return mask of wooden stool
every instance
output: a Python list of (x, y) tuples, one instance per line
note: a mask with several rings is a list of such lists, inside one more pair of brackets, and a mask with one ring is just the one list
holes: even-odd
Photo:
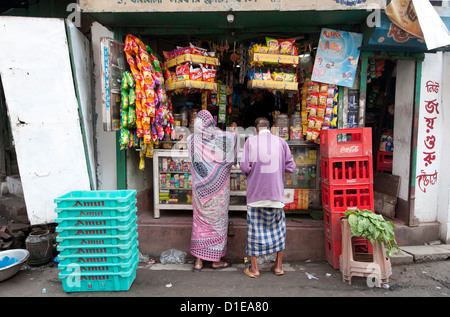
[(352, 276), (369, 277), (375, 277), (375, 286), (381, 287), (381, 284), (388, 284), (389, 277), (392, 273), (390, 259), (386, 257), (386, 251), (383, 245), (378, 242), (373, 245), (373, 253), (356, 253), (352, 241), (352, 236), (350, 226), (347, 219), (341, 219), (342, 231), (342, 252), (340, 258), (340, 270), (342, 273), (344, 283), (351, 285), (351, 280)]

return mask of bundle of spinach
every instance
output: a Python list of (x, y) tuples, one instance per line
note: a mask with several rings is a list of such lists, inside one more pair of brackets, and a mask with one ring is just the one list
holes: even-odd
[(363, 237), (370, 241), (373, 245), (376, 241), (385, 246), (386, 250), (386, 255), (389, 259), (392, 255), (392, 249), (395, 248), (400, 252), (401, 252), (396, 243), (394, 231), (395, 226), (391, 221), (387, 221), (380, 215), (366, 209), (362, 210), (357, 209), (355, 210), (347, 210), (344, 214), (348, 220), (350, 226), (351, 232), (354, 236)]

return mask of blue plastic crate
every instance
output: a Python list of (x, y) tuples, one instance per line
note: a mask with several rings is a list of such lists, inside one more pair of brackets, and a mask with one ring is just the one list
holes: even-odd
[(139, 261), (138, 254), (138, 249), (136, 249), (130, 258), (126, 262), (120, 263), (111, 263), (107, 264), (97, 263), (75, 263), (63, 264), (59, 263), (58, 268), (62, 274), (79, 273), (99, 273), (101, 272), (106, 274), (113, 273), (120, 273), (127, 272), (130, 268), (134, 267), (135, 263)]
[(131, 239), (122, 244), (77, 244), (66, 246), (58, 245), (56, 249), (60, 252), (58, 257), (62, 257), (72, 255), (86, 255), (101, 256), (104, 254), (121, 254), (125, 253), (136, 243), (137, 239), (137, 231)]
[(124, 207), (131, 204), (135, 200), (136, 190), (93, 190), (91, 191), (73, 191), (54, 199), (54, 201), (57, 205), (57, 208), (66, 208), (66, 207), (90, 209), (98, 209), (106, 207)]
[(88, 236), (102, 238), (113, 235), (122, 235), (127, 234), (130, 230), (134, 228), (137, 220), (137, 215), (131, 218), (129, 222), (121, 226), (108, 226), (104, 225), (90, 226), (79, 226), (63, 227), (58, 225), (55, 230), (58, 234), (58, 236), (63, 238), (68, 237), (75, 237), (84, 238)]
[(84, 273), (78, 272), (66, 273), (60, 272), (58, 276), (61, 280), (64, 291), (69, 292), (81, 292), (104, 291), (128, 291), (135, 279), (138, 262), (136, 261), (133, 267), (125, 272), (110, 273), (98, 272), (88, 272)]
[(136, 217), (136, 210), (123, 216), (111, 217), (96, 217), (94, 218), (90, 217), (86, 218), (72, 217), (68, 217), (64, 218), (58, 217), (55, 219), (55, 223), (57, 223), (59, 228), (78, 227), (82, 228), (87, 227), (98, 227), (109, 226), (107, 227), (114, 226), (123, 226), (128, 224), (132, 220)]
[(65, 255), (59, 254), (58, 257), (61, 265), (68, 265), (72, 263), (85, 264), (99, 264), (106, 265), (113, 264), (126, 263), (129, 259), (137, 250), (138, 244), (138, 240), (127, 249), (118, 249), (115, 253), (111, 250), (105, 250), (108, 252), (98, 253), (84, 253)]
[(83, 246), (94, 245), (99, 246), (104, 245), (125, 244), (129, 242), (134, 237), (135, 233), (137, 238), (137, 224), (135, 224), (134, 227), (131, 227), (130, 230), (121, 235), (112, 235), (99, 237), (97, 236), (82, 236), (84, 237), (76, 236), (62, 237), (58, 235), (56, 238), (56, 242), (62, 246), (85, 245)]
[(136, 199), (128, 205), (121, 207), (105, 207), (93, 209), (91, 208), (67, 207), (61, 208), (55, 208), (55, 212), (57, 213), (57, 218), (72, 218), (79, 217), (86, 218), (109, 217), (116, 217), (125, 216), (131, 213), (136, 213)]

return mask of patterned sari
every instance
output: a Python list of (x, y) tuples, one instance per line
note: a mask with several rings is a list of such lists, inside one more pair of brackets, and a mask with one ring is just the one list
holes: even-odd
[(204, 260), (217, 262), (225, 255), (226, 251), (228, 220), (229, 194), (229, 180), (232, 165), (237, 162), (237, 134), (222, 131), (216, 128), (211, 114), (207, 110), (202, 110), (198, 114), (194, 124), (194, 134), (190, 135), (187, 140), (191, 171), (193, 178), (193, 222), (190, 253), (193, 255)]

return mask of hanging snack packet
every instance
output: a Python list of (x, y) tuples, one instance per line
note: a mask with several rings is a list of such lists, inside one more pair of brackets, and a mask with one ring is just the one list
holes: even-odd
[(316, 119), (311, 117), (309, 118), (308, 119), (308, 129), (312, 129), (314, 128)]
[(321, 128), (324, 120), (323, 118), (316, 118), (314, 128), (315, 130), (319, 130), (319, 132)]
[(295, 41), (295, 39), (284, 39), (282, 40), (278, 39), (279, 49), (279, 53), (282, 54), (293, 54), (293, 49)]
[(134, 106), (136, 102), (136, 93), (134, 88), (131, 88), (129, 91), (129, 104), (130, 106)]
[(327, 101), (327, 97), (326, 94), (324, 94), (320, 93), (319, 96), (319, 103), (318, 101), (319, 106), (326, 106)]
[(124, 128), (128, 128), (128, 109), (122, 109), (121, 112), (121, 127)]
[(134, 88), (135, 86), (135, 82), (132, 74), (128, 71), (127, 71), (124, 73), (128, 84), (129, 89), (130, 88)]
[(128, 81), (126, 76), (126, 72), (124, 72), (122, 77), (121, 84), (121, 89), (124, 90), (128, 90), (129, 86), (128, 88)]
[(121, 106), (123, 110), (124, 110), (128, 109), (129, 103), (129, 95), (127, 91), (126, 90), (122, 90), (121, 97)]
[(275, 54), (279, 53), (279, 44), (277, 39), (266, 37), (266, 44), (268, 48), (268, 53), (272, 53)]
[(324, 118), (325, 114), (325, 112), (326, 106), (324, 105), (319, 105), (317, 110), (317, 114), (316, 117), (319, 118)]
[(130, 106), (128, 110), (128, 128), (135, 128), (136, 126), (136, 112), (135, 108)]
[(120, 133), (120, 149), (123, 150), (127, 148), (129, 142), (129, 138), (130, 134), (128, 129), (124, 128), (121, 128)]

